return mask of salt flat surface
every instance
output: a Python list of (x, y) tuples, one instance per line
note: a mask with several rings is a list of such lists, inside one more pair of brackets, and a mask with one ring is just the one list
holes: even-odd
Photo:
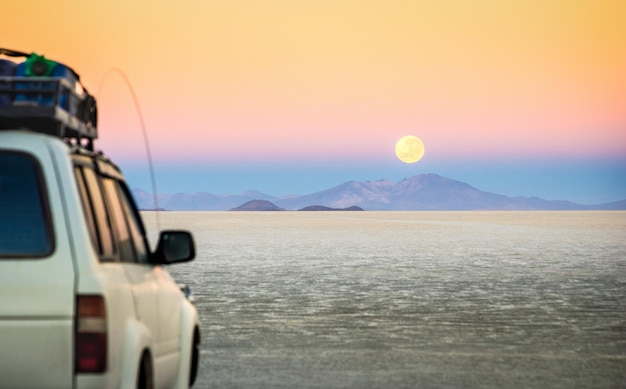
[[(191, 286), (202, 321), (202, 360), (197, 387), (280, 388), (539, 388), (597, 388), (626, 387), (626, 212), (161, 212), (161, 228), (183, 228), (193, 231), (199, 255), (193, 263), (168, 267), (176, 279)], [(145, 220), (151, 235), (155, 236), (155, 214), (146, 211)]]

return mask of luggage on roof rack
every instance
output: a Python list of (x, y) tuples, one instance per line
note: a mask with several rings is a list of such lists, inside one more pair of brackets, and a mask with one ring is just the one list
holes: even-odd
[(88, 148), (93, 148), (93, 140), (97, 138), (97, 108), (95, 99), (81, 84), (77, 73), (65, 65), (45, 58), (34, 53), (30, 54), (0, 48), (0, 53), (8, 57), (26, 57), (22, 63), (0, 58), (0, 129), (9, 129), (24, 128), (65, 138), (76, 139), (79, 143), (83, 139), (88, 139)]

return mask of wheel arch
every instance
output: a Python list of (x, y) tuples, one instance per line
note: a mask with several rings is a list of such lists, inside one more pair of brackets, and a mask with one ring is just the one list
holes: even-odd
[(120, 365), (120, 388), (124, 388), (135, 389), (141, 362), (143, 357), (146, 353), (151, 359), (153, 354), (151, 344), (151, 332), (144, 324), (134, 319), (127, 321), (125, 328), (123, 352), (119, 361)]
[[(190, 376), (192, 372), (192, 353), (195, 344), (199, 345), (201, 341), (200, 325), (196, 307), (190, 302), (186, 300), (181, 309), (181, 352), (178, 375), (175, 388), (189, 388), (190, 380)], [(198, 352), (198, 358), (197, 362), (199, 363), (199, 349)]]

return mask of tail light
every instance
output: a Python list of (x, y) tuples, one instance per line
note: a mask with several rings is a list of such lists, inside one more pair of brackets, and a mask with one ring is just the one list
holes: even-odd
[(107, 351), (107, 334), (106, 311), (105, 302), (103, 296), (78, 296), (76, 308), (75, 349), (75, 369), (77, 373), (100, 373), (106, 371)]

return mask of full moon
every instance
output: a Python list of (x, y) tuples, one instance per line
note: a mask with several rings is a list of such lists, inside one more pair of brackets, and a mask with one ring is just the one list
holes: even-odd
[(395, 151), (397, 156), (402, 162), (409, 163), (414, 163), (418, 161), (423, 157), (425, 149), (424, 144), (420, 138), (411, 135), (407, 135), (399, 139), (396, 144)]

